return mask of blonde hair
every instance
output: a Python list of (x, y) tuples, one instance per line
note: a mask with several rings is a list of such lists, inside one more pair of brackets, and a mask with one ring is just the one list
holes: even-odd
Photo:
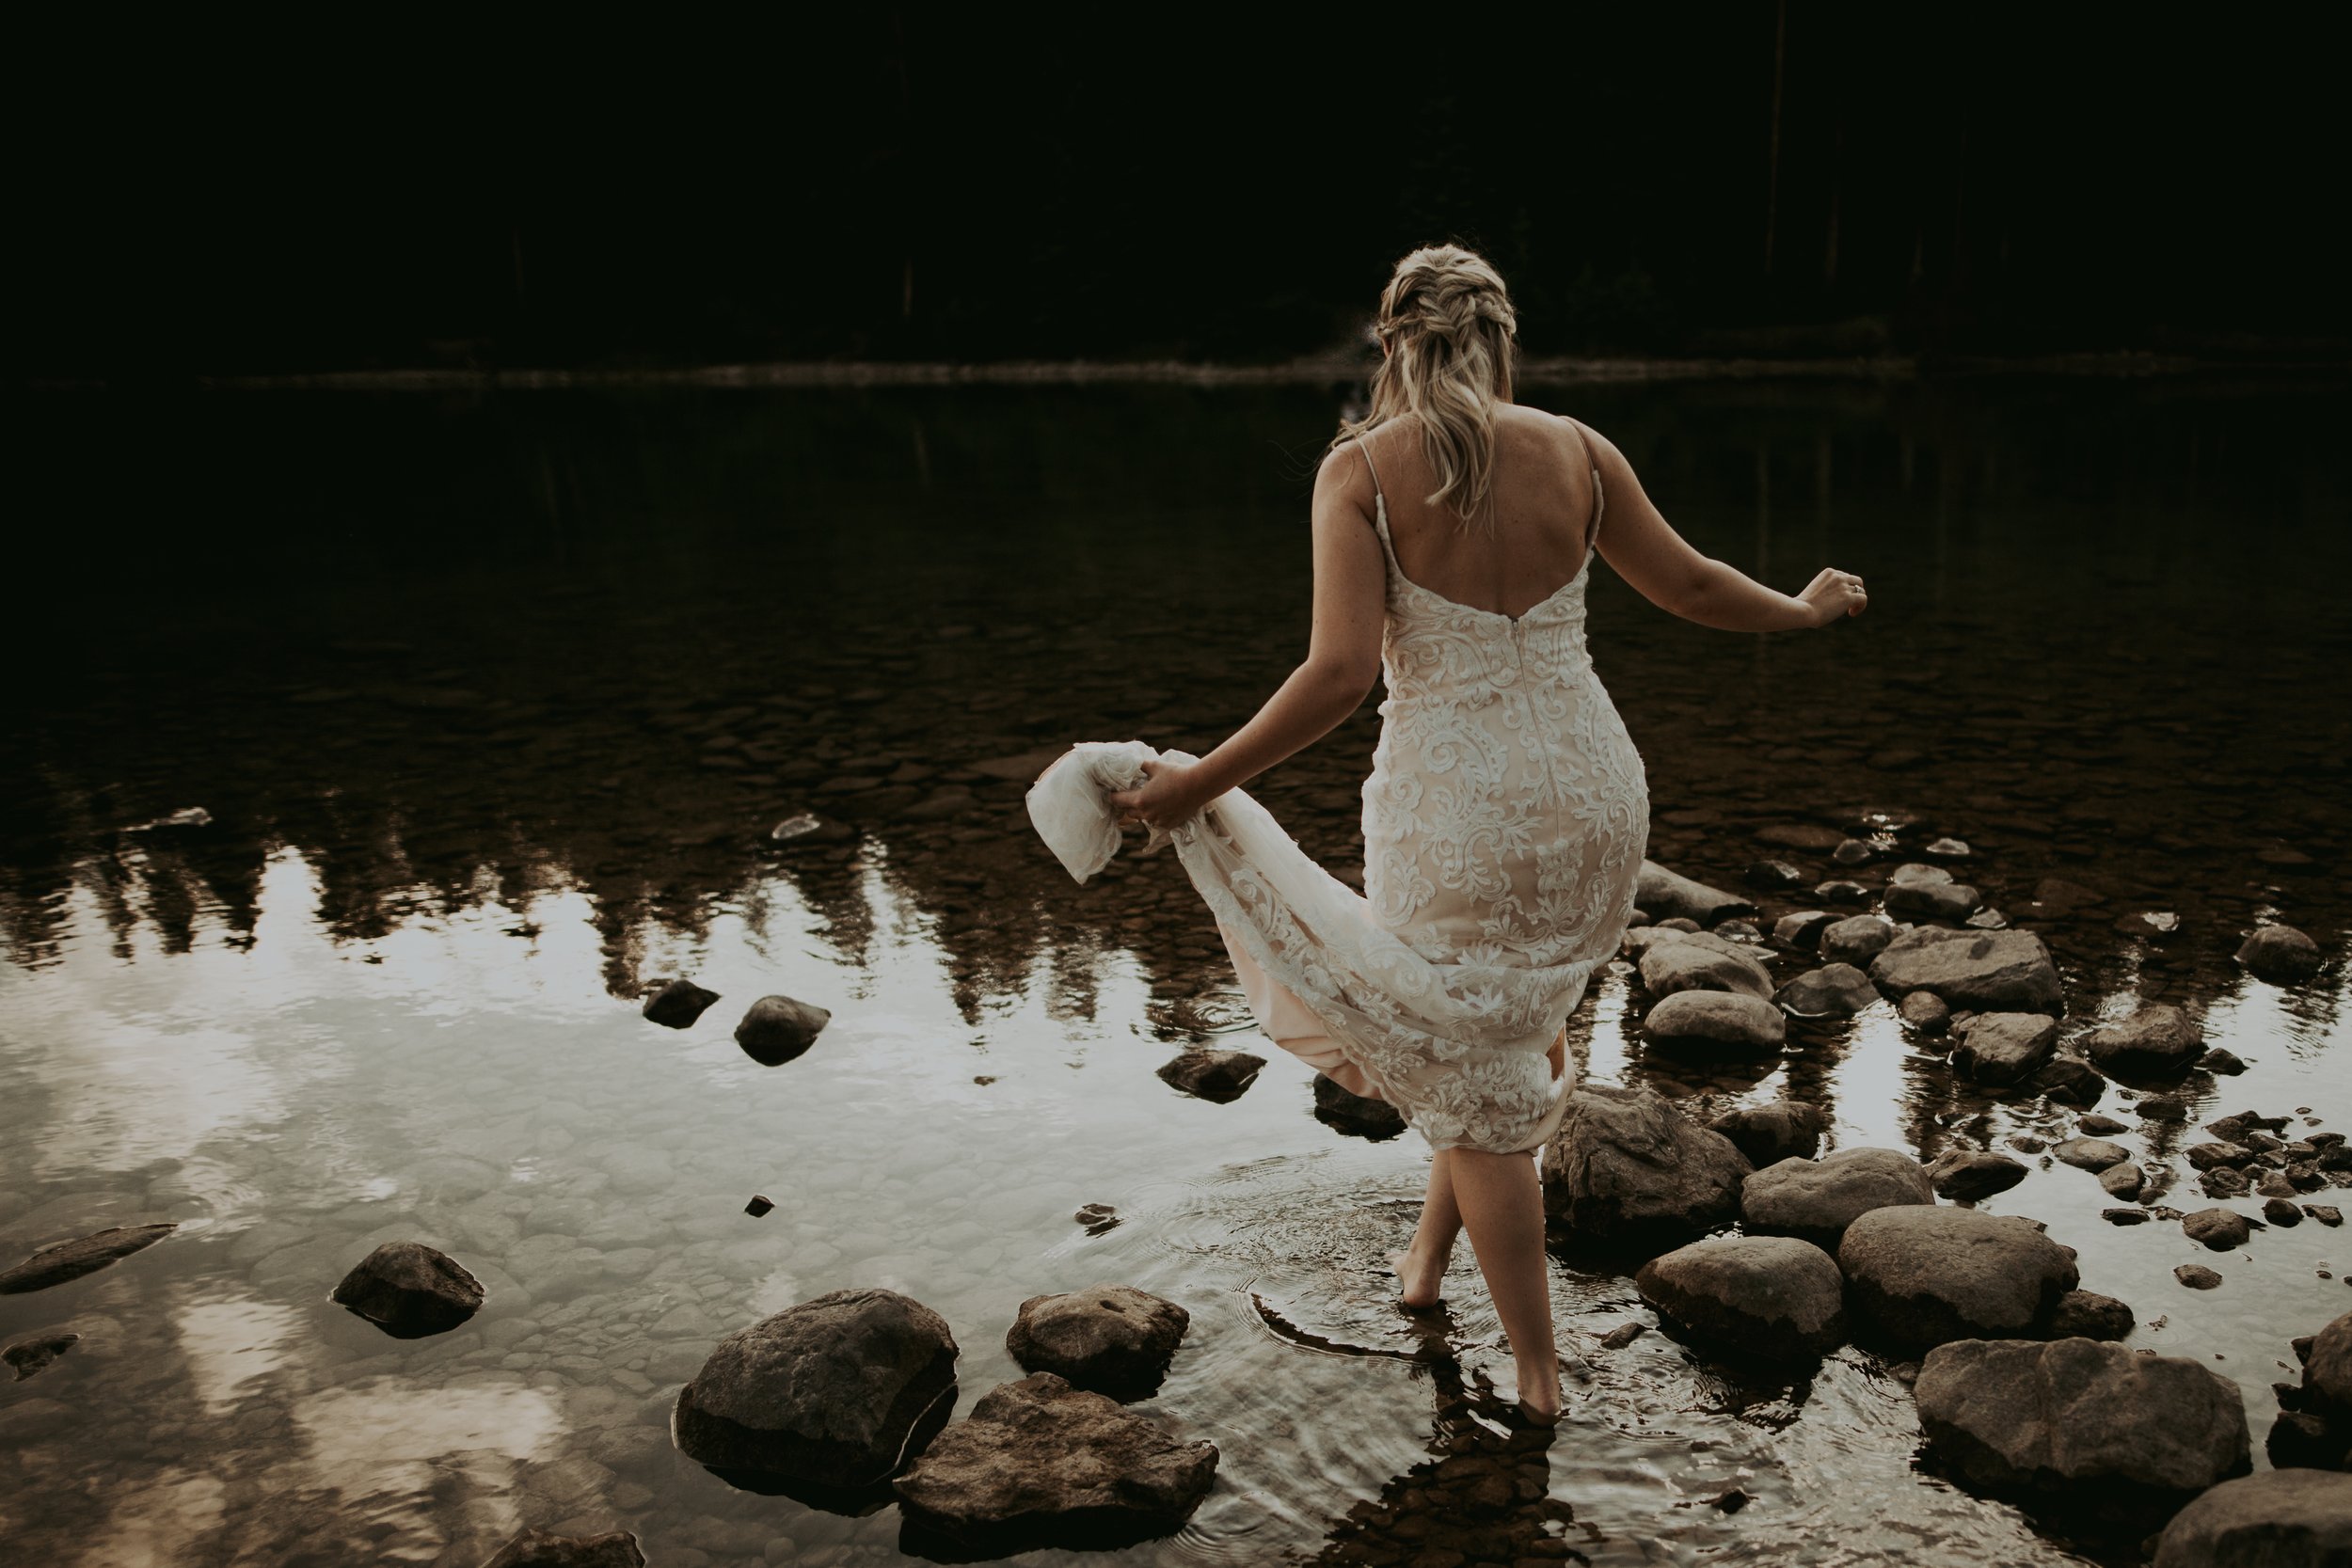
[(1502, 277), (1481, 255), (1456, 245), (1441, 245), (1416, 249), (1400, 260), (1381, 296), (1373, 332), (1387, 352), (1371, 383), (1371, 407), (1362, 420), (1343, 422), (1332, 445), (1361, 437), (1391, 420), (1408, 413), (1419, 416), (1423, 454), (1439, 482), (1427, 503), (1453, 509), (1466, 525), (1475, 517), (1490, 528), (1495, 404), (1507, 398), (1518, 368), (1517, 317)]

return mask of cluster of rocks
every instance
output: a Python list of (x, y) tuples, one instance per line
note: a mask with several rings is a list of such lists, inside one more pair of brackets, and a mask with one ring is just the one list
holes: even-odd
[(1164, 1534), (1183, 1524), (1211, 1489), (1219, 1451), (1211, 1441), (1181, 1441), (1124, 1404), (1158, 1389), (1190, 1321), (1183, 1307), (1124, 1285), (1103, 1282), (1076, 1291), (1028, 1298), (1006, 1337), (1007, 1350), (1029, 1375), (993, 1387), (953, 1425), (958, 1347), (946, 1322), (921, 1303), (885, 1289), (828, 1291), (723, 1338), (678, 1396), (673, 1427), (680, 1449), (732, 1481), (854, 1511), (880, 1495), (895, 1497), (913, 1538), (941, 1537), (965, 1551), (1004, 1552), (1035, 1545), (1107, 1546)]
[[(781, 1066), (805, 1053), (832, 1016), (827, 1008), (783, 995), (768, 995), (755, 1002), (739, 1023), (733, 1037), (745, 1054), (765, 1067)], [(690, 1029), (719, 998), (719, 994), (682, 977), (653, 980), (647, 984), (642, 1015), (651, 1022), (675, 1029)]]
[[(2250, 1435), (2237, 1386), (2196, 1359), (2125, 1349), (2136, 1317), (2126, 1303), (2082, 1289), (2074, 1255), (2031, 1220), (1938, 1201), (1987, 1196), (2015, 1183), (2025, 1167), (2005, 1156), (1958, 1150), (1930, 1167), (1895, 1149), (1857, 1147), (1817, 1157), (1822, 1117), (1799, 1102), (1740, 1109), (1701, 1128), (1651, 1090), (1593, 1084), (1582, 1088), (1540, 1161), (1549, 1215), (1570, 1241), (1655, 1251), (1635, 1272), (1636, 1288), (1671, 1333), (1726, 1361), (1806, 1366), (1851, 1340), (1878, 1350), (1908, 1370), (1933, 1460), (1974, 1489), (2129, 1523), (2152, 1510), (2167, 1514), (2250, 1469)], [(2304, 1343), (2305, 1383), (2280, 1390), (2284, 1413), (2269, 1442), (2274, 1462), (2343, 1467), (2352, 1433), (2352, 1314)], [(2180, 1514), (2182, 1539), (2202, 1541), (2241, 1529), (2245, 1513), (2234, 1501)], [(2125, 1152), (2106, 1139), (2084, 1135), (2051, 1150), (2064, 1163), (2109, 1169)], [(2189, 1235), (2243, 1242), (2243, 1217), (2218, 1210), (2184, 1218)]]

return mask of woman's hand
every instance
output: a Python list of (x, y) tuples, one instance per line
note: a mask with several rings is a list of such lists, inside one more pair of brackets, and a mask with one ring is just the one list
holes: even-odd
[(1851, 573), (1824, 567), (1798, 597), (1812, 607), (1817, 616), (1814, 625), (1818, 627), (1827, 626), (1842, 617), (1859, 615), (1867, 605), (1861, 577)]
[(1136, 788), (1107, 793), (1105, 800), (1119, 812), (1120, 822), (1169, 829), (1196, 815), (1207, 803), (1193, 782), (1200, 766), (1158, 759), (1142, 762), (1147, 781)]

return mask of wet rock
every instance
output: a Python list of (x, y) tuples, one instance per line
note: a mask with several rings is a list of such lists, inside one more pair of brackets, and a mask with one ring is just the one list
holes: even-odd
[(1744, 1227), (1750, 1234), (1793, 1236), (1834, 1250), (1849, 1226), (1863, 1213), (1892, 1205), (1932, 1205), (1936, 1198), (1929, 1172), (1913, 1158), (1891, 1148), (1862, 1147), (1840, 1150), (1819, 1161), (1787, 1159), (1754, 1172), (1742, 1183), (1741, 1201)]
[(2060, 1053), (2054, 1056), (2028, 1079), (2026, 1087), (2058, 1102), (2082, 1107), (2095, 1105), (2106, 1092), (2107, 1081), (2083, 1058)]
[(2120, 935), (2153, 941), (2163, 941), (2178, 934), (2181, 927), (2179, 916), (2173, 911), (2133, 911), (2118, 917), (2112, 927)]
[(2320, 965), (2321, 954), (2314, 941), (2298, 929), (2281, 925), (2259, 926), (2247, 937), (2235, 954), (2236, 960), (2259, 977), (2280, 983), (2289, 983), (2312, 976)]
[(1956, 882), (1892, 881), (1886, 889), (1882, 905), (1889, 914), (1907, 919), (1962, 921), (1981, 902), (1977, 888)]
[(1157, 1077), (1182, 1091), (1214, 1102), (1226, 1103), (1235, 1100), (1251, 1085), (1266, 1063), (1264, 1058), (1248, 1053), (1203, 1048), (1184, 1051), (1157, 1069)]
[(1813, 891), (1815, 897), (1828, 903), (1849, 905), (1867, 905), (1872, 898), (1874, 890), (1867, 885), (1851, 879), (1836, 879), (1817, 884)]
[(2188, 1214), (2182, 1221), (2182, 1228), (2188, 1238), (2217, 1251), (2230, 1250), (2245, 1245), (2250, 1238), (2250, 1227), (2245, 1217), (2227, 1208), (2213, 1207)]
[(2302, 1411), (2285, 1410), (2277, 1417), (2265, 1446), (2273, 1467), (2281, 1469), (2302, 1467), (2324, 1470), (2352, 1471), (2352, 1432), (2339, 1433), (2318, 1417)]
[(1707, 1238), (1643, 1264), (1635, 1279), (1644, 1300), (1718, 1353), (1784, 1361), (1817, 1359), (1842, 1342), (1845, 1330), (1842, 1278), (1833, 1259), (1817, 1245), (1795, 1238), (1748, 1235)]
[(1754, 915), (1758, 912), (1755, 903), (1737, 895), (1711, 888), (1670, 871), (1645, 858), (1638, 873), (1635, 906), (1655, 919), (1688, 918), (1704, 927), (1732, 915)]
[(910, 1525), (995, 1555), (1036, 1544), (1101, 1548), (1168, 1533), (1183, 1524), (1212, 1488), (1219, 1452), (1210, 1441), (1179, 1442), (1153, 1421), (1102, 1395), (1074, 1388), (1053, 1372), (1037, 1372), (990, 1390), (967, 1416), (940, 1435), (892, 1488)]
[(1834, 917), (1824, 911), (1813, 910), (1793, 912), (1779, 918), (1773, 925), (1772, 941), (1778, 945), (1803, 949), (1817, 946), (1822, 933), (1834, 921)]
[(1781, 988), (1774, 997), (1781, 1007), (1800, 1016), (1851, 1016), (1880, 999), (1865, 973), (1848, 963), (1836, 962), (1797, 975)]
[(1685, 990), (1701, 990), (1746, 994), (1769, 1001), (1773, 989), (1770, 970), (1759, 960), (1724, 941), (1702, 932), (1653, 942), (1643, 952), (1638, 964), (1644, 986), (1653, 997), (1663, 998)]
[(11, 1343), (0, 1352), (0, 1362), (5, 1362), (13, 1371), (13, 1381), (20, 1382), (40, 1374), (79, 1341), (81, 1335), (68, 1332), (43, 1336)]
[(1743, 879), (1749, 885), (1769, 890), (1784, 889), (1801, 884), (1805, 879), (1805, 873), (1798, 867), (1783, 860), (1765, 860), (1751, 863), (1743, 874)]
[(2129, 1150), (2108, 1140), (2086, 1137), (2076, 1137), (2054, 1144), (2049, 1150), (2057, 1160), (2077, 1168), (2096, 1172), (2122, 1164), (2130, 1158)]
[(2101, 1211), (2101, 1218), (2113, 1225), (2122, 1226), (2134, 1226), (2146, 1223), (2153, 1217), (2147, 1210), (2135, 1208), (2108, 1208)]
[(1023, 1301), (1005, 1341), (1007, 1350), (1025, 1371), (1053, 1371), (1073, 1386), (1101, 1393), (1122, 1402), (1147, 1397), (1158, 1389), (1191, 1319), (1184, 1307), (1128, 1286), (1103, 1281), (1068, 1293), (1037, 1295)]
[(2086, 1054), (2102, 1069), (2116, 1075), (2168, 1074), (2184, 1070), (2205, 1051), (2201, 1031), (2181, 1008), (2168, 1004), (2152, 1004), (2141, 1006), (2125, 1019), (2090, 1031), (2079, 1043)]
[(1898, 1011), (1904, 1022), (1924, 1035), (1934, 1036), (1943, 1034), (1949, 1028), (1950, 1009), (1942, 998), (1930, 991), (1921, 990), (1912, 992), (1902, 997)]
[(1727, 1137), (1753, 1164), (1759, 1168), (1788, 1158), (1810, 1159), (1819, 1149), (1821, 1133), (1827, 1126), (1827, 1117), (1819, 1106), (1800, 1101), (1783, 1101), (1766, 1105), (1738, 1108), (1716, 1117), (1708, 1124), (1711, 1130)]
[(1818, 944), (1824, 960), (1858, 965), (1868, 965), (1899, 934), (1893, 923), (1881, 916), (1865, 914), (1852, 916), (1834, 922), (1823, 928)]
[(2225, 1048), (2215, 1047), (2206, 1051), (2196, 1064), (2201, 1070), (2217, 1075), (2236, 1075), (2248, 1070), (2245, 1062), (2234, 1053)]
[(1953, 884), (1954, 879), (1950, 871), (1941, 866), (1924, 863), (1909, 862), (1899, 865), (1889, 874), (1889, 886), (1947, 886)]
[(111, 1227), (84, 1237), (52, 1244), (35, 1251), (21, 1262), (0, 1274), (0, 1295), (23, 1293), (51, 1288), (94, 1273), (151, 1245), (178, 1228), (176, 1224), (166, 1223), (126, 1227)]
[(2028, 1168), (2013, 1158), (1987, 1151), (1954, 1149), (1948, 1150), (1927, 1167), (1935, 1193), (1954, 1201), (1975, 1201), (2010, 1189), (2023, 1180)]
[(734, 1038), (746, 1054), (763, 1066), (775, 1067), (795, 1059), (807, 1051), (831, 1018), (831, 1010), (782, 995), (770, 995), (754, 1002), (735, 1030)]
[(2331, 1227), (2343, 1226), (2344, 1220), (2340, 1208), (2329, 1205), (2304, 1204), (2303, 1211), (2307, 1215), (2321, 1224)]
[(1103, 1225), (1106, 1222), (1115, 1219), (1117, 1212), (1114, 1206), (1099, 1202), (1090, 1202), (1080, 1207), (1073, 1214), (1074, 1223), (1090, 1227)]
[(826, 1487), (855, 1488), (881, 1481), (944, 1425), (953, 1405), (958, 1348), (946, 1321), (920, 1303), (890, 1290), (852, 1288), (830, 1291), (780, 1312), (722, 1338), (675, 1401), (674, 1426), (679, 1448), (709, 1468), (773, 1474)]
[(1963, 1030), (1954, 1030), (1957, 1042), (1952, 1054), (1953, 1070), (1973, 1083), (2005, 1086), (2022, 1082), (2049, 1063), (2054, 1055), (2058, 1028), (2056, 1019), (2038, 1012), (1991, 1011), (1975, 1014)]
[(1867, 840), (1847, 838), (1838, 843), (1831, 856), (1834, 863), (1843, 867), (1863, 864), (1875, 858), (1875, 847)]
[(2209, 1196), (2226, 1198), (2244, 1196), (2251, 1188), (2252, 1182), (2245, 1171), (2231, 1166), (2216, 1166), (2202, 1173), (2200, 1182), (2201, 1189)]
[(2250, 1468), (2250, 1438), (2237, 1386), (2186, 1357), (2142, 1354), (2099, 1339), (2070, 1338), (2049, 1342), (1974, 1339), (1941, 1344), (1928, 1353), (1914, 1391), (1924, 1433), (1941, 1459), (1979, 1490), (2008, 1495), (2036, 1495), (2127, 1512), (2159, 1499), (2176, 1501)]
[(2352, 1475), (2292, 1466), (2223, 1481), (2194, 1499), (2170, 1519), (2158, 1542), (2152, 1568), (2339, 1568), (2352, 1560)]
[(2135, 1113), (2144, 1120), (2172, 1122), (2185, 1121), (2186, 1116), (2185, 1103), (2174, 1095), (2145, 1095), (2133, 1107)]
[(2176, 1280), (2186, 1288), (2197, 1290), (2209, 1290), (2217, 1288), (2223, 1283), (2223, 1277), (2212, 1269), (2197, 1264), (2182, 1264), (2173, 1271)]
[(2332, 1417), (2352, 1418), (2352, 1311), (2330, 1322), (2312, 1338), (2311, 1349), (2304, 1360), (2304, 1385), (2312, 1397), (2306, 1403)]
[(1942, 859), (1967, 859), (1972, 853), (1970, 847), (1963, 841), (1949, 837), (1939, 837), (1927, 844), (1922, 852)]
[(467, 1269), (438, 1250), (418, 1242), (389, 1242), (378, 1246), (343, 1276), (331, 1292), (331, 1299), (397, 1338), (421, 1338), (452, 1329), (469, 1319), (485, 1301), (484, 1286)]
[(1761, 939), (1761, 930), (1754, 922), (1746, 919), (1735, 918), (1724, 921), (1714, 927), (1715, 933), (1727, 939)]
[(1672, 1245), (1730, 1224), (1739, 1217), (1740, 1183), (1754, 1167), (1726, 1136), (1692, 1123), (1652, 1090), (1595, 1083), (1581, 1086), (1541, 1155), (1540, 1167), (1548, 1212), (1579, 1238), (1609, 1245)]
[(1356, 1095), (1322, 1073), (1313, 1076), (1314, 1118), (1343, 1133), (1376, 1141), (1400, 1135), (1406, 1128), (1401, 1114), (1391, 1102), (1373, 1097)]
[(2020, 930), (1976, 933), (1922, 927), (1898, 935), (1869, 962), (1868, 974), (1881, 990), (1899, 997), (1919, 989), (1934, 991), (1955, 1009), (2062, 1014), (2064, 1009), (2058, 974), (2048, 950), (2037, 935)]
[(2008, 928), (2010, 922), (2005, 913), (1998, 910), (1987, 907), (1979, 909), (1965, 917), (1963, 924), (1970, 929), (1997, 930)]
[(2290, 1199), (2273, 1196), (2265, 1201), (2263, 1212), (2265, 1220), (2272, 1226), (2280, 1227), (2291, 1227), (2300, 1224), (2303, 1215), (2299, 1208)]
[(1917, 1351), (1956, 1339), (2025, 1336), (2045, 1321), (2060, 1296), (2080, 1285), (2073, 1257), (2024, 1218), (1945, 1206), (1895, 1205), (1865, 1212), (1849, 1227), (1836, 1253), (1848, 1284), (1847, 1306), (1858, 1330), (1903, 1349)]
[(2047, 1328), (2048, 1338), (2055, 1339), (2077, 1337), (2102, 1340), (2120, 1340), (2128, 1337), (2135, 1325), (2135, 1316), (2128, 1304), (2103, 1294), (2076, 1290), (2061, 1295), (2053, 1309)]
[(530, 1528), (516, 1535), (483, 1568), (643, 1568), (646, 1560), (633, 1532), (616, 1531), (592, 1536), (562, 1536)]
[(1769, 1002), (1750, 994), (1719, 990), (1691, 989), (1668, 993), (1650, 1009), (1641, 1024), (1644, 1037), (1654, 1043), (1680, 1046), (1706, 1046), (1739, 1054), (1777, 1053), (1785, 1039), (1786, 1024), (1783, 1013)]
[(774, 1209), (774, 1203), (763, 1195), (754, 1195), (745, 1206), (744, 1212), (755, 1218), (763, 1217)]
[(684, 1029), (691, 1026), (707, 1007), (719, 1000), (719, 995), (681, 977), (649, 982), (649, 994), (643, 1009), (643, 1016), (652, 1022), (672, 1028)]
[(1626, 1348), (1646, 1332), (1646, 1325), (1638, 1322), (1627, 1322), (1600, 1336), (1598, 1341), (1605, 1349), (1617, 1350)]
[(2117, 1118), (2094, 1113), (2078, 1117), (2075, 1130), (2084, 1136), (2109, 1137), (2130, 1132), (2130, 1126)]
[(2104, 1193), (2112, 1197), (2127, 1201), (2139, 1196), (2146, 1180), (2144, 1173), (2130, 1163), (2120, 1163), (2098, 1172), (2098, 1179)]

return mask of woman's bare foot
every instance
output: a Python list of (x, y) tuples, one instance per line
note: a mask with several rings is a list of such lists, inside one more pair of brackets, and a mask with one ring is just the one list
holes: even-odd
[(1387, 1260), (1402, 1285), (1404, 1305), (1409, 1308), (1422, 1309), (1436, 1306), (1440, 1302), (1441, 1279), (1446, 1268), (1442, 1260), (1433, 1265), (1417, 1259), (1409, 1249), (1389, 1253)]

